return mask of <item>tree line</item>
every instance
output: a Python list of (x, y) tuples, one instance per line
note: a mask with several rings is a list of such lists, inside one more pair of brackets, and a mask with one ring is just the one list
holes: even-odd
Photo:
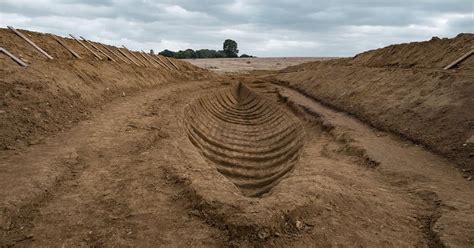
[[(223, 50), (217, 50), (205, 49), (195, 50), (191, 49), (181, 50), (177, 52), (166, 49), (158, 53), (161, 55), (178, 59), (202, 58), (235, 58), (239, 57), (238, 55), (239, 51), (238, 49), (238, 45), (235, 41), (230, 39), (226, 39), (223, 44)], [(246, 54), (243, 54), (239, 56), (242, 58), (254, 57)]]

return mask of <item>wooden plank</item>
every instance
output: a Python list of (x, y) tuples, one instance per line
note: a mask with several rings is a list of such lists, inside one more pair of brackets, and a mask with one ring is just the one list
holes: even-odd
[(101, 53), (110, 60), (114, 62), (116, 62), (115, 60), (103, 51), (93, 44), (93, 43), (86, 39), (82, 36), (79, 37), (89, 44), (94, 48)]
[(140, 54), (140, 56), (136, 55), (136, 58), (137, 56), (140, 60), (140, 62), (142, 62), (145, 66), (149, 66), (149, 62), (143, 59), (143, 57), (140, 52), (133, 52), (131, 53), (136, 53)]
[(98, 43), (103, 47), (110, 53), (114, 55), (124, 62), (124, 63), (128, 64), (128, 62), (116, 53), (105, 45), (106, 44)]
[(154, 55), (150, 55), (149, 53), (150, 58), (157, 63), (157, 64), (166, 69), (169, 70), (169, 68), (167, 67), (165, 67), (167, 66), (161, 63), (161, 62), (156, 59)]
[(135, 59), (139, 61), (139, 62), (145, 66), (149, 66), (146, 62), (146, 60), (144, 63), (143, 59), (142, 59), (138, 56), (136, 55), (134, 51), (129, 50), (129, 52), (133, 55)]
[(147, 53), (142, 50), (143, 56), (144, 54), (147, 58), (149, 60), (155, 65), (157, 65), (156, 68), (166, 68), (161, 64), (155, 59), (154, 59), (152, 55)]
[(81, 59), (81, 57), (75, 52), (70, 48), (59, 38), (55, 35), (52, 35), (53, 38), (61, 45), (67, 50), (75, 57)]
[(4, 53), (12, 59), (17, 63), (22, 66), (27, 67), (28, 65), (20, 59), (18, 58), (14, 55), (2, 47), (0, 47), (0, 52), (3, 52)]
[(117, 48), (119, 52), (133, 63), (137, 66), (139, 66), (138, 63), (137, 63), (129, 56), (121, 50), (119, 49), (121, 48)]
[(444, 66), (444, 70), (446, 70), (450, 69), (466, 59), (474, 53), (474, 49), (472, 49), (466, 53), (450, 64), (445, 67)]
[(178, 70), (180, 69), (173, 63), (175, 62), (171, 62), (173, 61), (167, 57), (164, 57)]
[(161, 59), (159, 55), (156, 55), (156, 56), (160, 62), (166, 66), (169, 70), (172, 70), (172, 68), (165, 62)]
[(96, 57), (101, 60), (102, 59), (98, 54), (93, 51), (88, 47), (84, 44), (78, 39), (71, 34), (69, 35), (75, 40), (82, 46), (88, 50), (90, 52)]
[(22, 38), (28, 43), (45, 56), (49, 59), (53, 59), (53, 57), (49, 55), (49, 54), (39, 47), (32, 41), (29, 39), (23, 34), (14, 28), (10, 26), (6, 26), (15, 33)]
[(130, 53), (140, 64), (146, 66), (146, 64), (145, 64), (131, 51), (123, 45), (121, 46)]
[(153, 63), (150, 59), (145, 56), (145, 52), (141, 51), (141, 57), (142, 55), (144, 59), (150, 63), (153, 67), (158, 68), (156, 64)]

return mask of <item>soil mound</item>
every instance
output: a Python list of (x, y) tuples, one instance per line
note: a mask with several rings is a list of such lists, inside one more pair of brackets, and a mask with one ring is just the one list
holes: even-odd
[(230, 88), (212, 95), (197, 99), (185, 109), (185, 118), (188, 135), (191, 142), (197, 147), (206, 158), (217, 165), (217, 170), (228, 178), (247, 196), (258, 196), (269, 191), (273, 187), (293, 168), (298, 159), (303, 143), (304, 129), (298, 120), (282, 109), (257, 94), (239, 82)]
[(473, 144), (474, 112), (472, 108), (474, 104), (474, 69), (474, 56), (470, 57), (451, 70), (444, 70), (442, 68), (470, 50), (474, 40), (474, 34), (461, 34), (452, 39), (433, 39), (429, 41), (397, 45), (363, 53), (351, 58), (320, 62), (314, 62), (286, 68), (274, 78), (327, 105), (354, 115), (378, 128), (393, 132), (455, 160), (467, 174), (473, 172), (474, 142)]
[[(107, 45), (90, 42), (117, 61), (106, 60), (105, 55), (98, 52), (102, 59), (98, 59), (89, 51), (75, 40), (52, 35), (20, 30), (26, 36), (54, 58), (49, 60), (9, 29), (0, 29), (0, 46), (6, 49), (27, 63), (29, 67), (21, 67), (4, 54), (0, 54), (0, 149), (15, 149), (23, 145), (41, 143), (42, 137), (63, 130), (78, 121), (89, 117), (89, 109), (100, 106), (114, 98), (129, 95), (135, 92), (167, 83), (179, 83), (185, 80), (212, 77), (212, 73), (206, 72), (186, 62), (154, 56), (146, 56), (142, 53), (133, 52)], [(78, 54), (81, 58), (75, 58), (57, 39)], [(82, 41), (90, 50), (95, 48), (88, 43)], [(127, 54), (132, 60), (122, 55)]]
[(416, 67), (423, 68), (441, 68), (449, 64), (470, 50), (474, 44), (474, 34), (464, 33), (466, 34), (460, 34), (454, 38), (450, 39), (446, 38), (441, 39), (437, 37), (433, 37), (431, 40), (422, 42), (414, 42), (410, 43), (393, 45), (383, 48), (369, 51), (356, 55), (350, 62), (349, 64), (373, 67), (377, 67), (396, 66), (404, 68)]

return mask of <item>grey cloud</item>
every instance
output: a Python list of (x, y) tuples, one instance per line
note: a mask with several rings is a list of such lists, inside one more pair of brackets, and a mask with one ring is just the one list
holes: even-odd
[(77, 32), (92, 39), (118, 45), (124, 43), (135, 49), (148, 49), (161, 50), (166, 48), (179, 49), (191, 48), (196, 49), (205, 48), (220, 49), (224, 39), (231, 38), (237, 40), (241, 52), (261, 56), (349, 56), (367, 49), (375, 48), (393, 43), (424, 39), (428, 39), (432, 36), (454, 36), (460, 32), (473, 32), (474, 20), (473, 2), (469, 0), (446, 0), (388, 1), (366, 0), (362, 1), (334, 0), (330, 1), (274, 0), (239, 0), (229, 1), (207, 0), (198, 1), (184, 0), (142, 1), (122, 0), (1, 0), (0, 5), (0, 26), (10, 25), (45, 32), (64, 34)]

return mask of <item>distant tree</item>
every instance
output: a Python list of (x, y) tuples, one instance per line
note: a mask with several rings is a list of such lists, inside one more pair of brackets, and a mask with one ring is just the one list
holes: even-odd
[(164, 50), (160, 52), (159, 51), (159, 55), (160, 55), (168, 57), (175, 57), (175, 54), (177, 54), (173, 51), (167, 50), (169, 49), (166, 49)]
[(216, 58), (224, 58), (228, 55), (222, 50), (218, 50), (220, 51), (217, 51), (217, 55)]
[(196, 57), (199, 58), (215, 58), (219, 57), (219, 52), (215, 50), (205, 49), (201, 49), (196, 51)]
[(245, 54), (243, 54), (239, 57), (242, 58), (253, 58), (254, 56), (249, 55)]
[(196, 51), (196, 57), (199, 58), (223, 58), (227, 56), (223, 50), (216, 51), (216, 50), (205, 49), (201, 49)]
[[(238, 57), (239, 50), (237, 48), (237, 43), (232, 40), (228, 39), (224, 41), (223, 50), (219, 50), (201, 49), (195, 51), (191, 49), (181, 50), (177, 52), (166, 49), (160, 52), (159, 54), (167, 57), (171, 57), (179, 59), (200, 58), (222, 58), (229, 57), (233, 58)], [(245, 58), (254, 57), (244, 53), (241, 57)]]
[(236, 41), (230, 39), (226, 39), (223, 44), (223, 50), (226, 55), (226, 57), (238, 57), (238, 53), (239, 53), (237, 42), (234, 42)]
[(191, 49), (187, 49), (183, 51), (181, 50), (176, 53), (174, 57), (178, 59), (182, 59), (197, 58), (196, 53), (194, 50)]

